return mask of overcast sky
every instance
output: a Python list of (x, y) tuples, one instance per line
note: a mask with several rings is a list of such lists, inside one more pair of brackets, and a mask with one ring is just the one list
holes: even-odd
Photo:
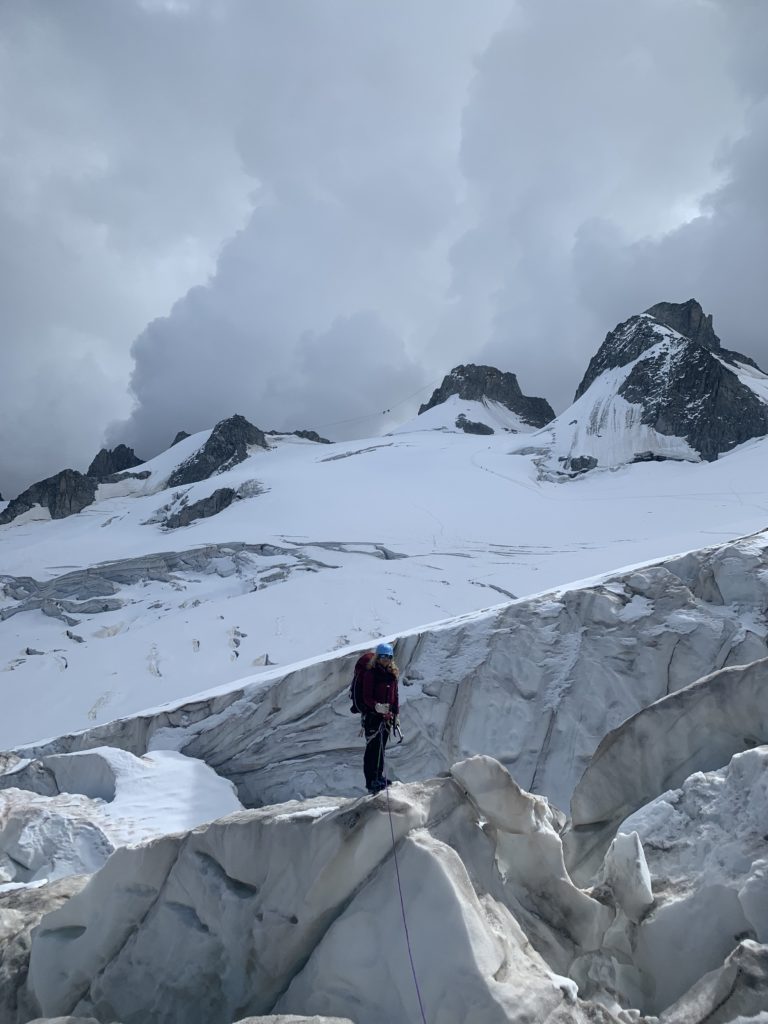
[(331, 437), (373, 435), (410, 416), (449, 369), (460, 362), (488, 362), (517, 374), (523, 390), (566, 408), (593, 352), (614, 324), (660, 300), (700, 299), (724, 344), (768, 364), (768, 335), (762, 313), (768, 258), (768, 1), (759, 0), (275, 0), (28, 0), (0, 5), (0, 486), (4, 498), (68, 465), (83, 470), (102, 443), (126, 441), (145, 459), (166, 447), (178, 430), (196, 431), (238, 411), (264, 429), (314, 428)]

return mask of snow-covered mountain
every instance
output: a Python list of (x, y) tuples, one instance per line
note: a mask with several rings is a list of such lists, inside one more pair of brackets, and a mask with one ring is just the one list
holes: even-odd
[[(0, 919), (0, 1024), (72, 1014), (106, 1024), (229, 1024), (250, 1014), (299, 1014), (247, 1020), (366, 1022), (618, 1024), (724, 1024), (768, 1010), (768, 837), (768, 721), (763, 694), (768, 677), (768, 484), (764, 485), (766, 376), (747, 358), (723, 349), (700, 305), (659, 304), (615, 329), (593, 359), (572, 407), (555, 419), (545, 401), (523, 397), (515, 377), (487, 367), (457, 366), (415, 418), (387, 436), (333, 444), (308, 431), (274, 435), (236, 415), (144, 462), (126, 447), (100, 452), (84, 475), (67, 469), (0, 507), (0, 681)], [(362, 796), (362, 743), (345, 691), (358, 652), (384, 635), (394, 640), (401, 676), (403, 743), (388, 750), (391, 789), (373, 798)]]
[(768, 434), (768, 377), (750, 358), (723, 348), (701, 306), (693, 299), (681, 304), (659, 303), (640, 315), (631, 317), (611, 331), (592, 360), (576, 393), (573, 405), (529, 441), (539, 448), (539, 464), (545, 471), (577, 473), (596, 468), (613, 468), (630, 462), (666, 459), (685, 461), (714, 460), (747, 441)]
[[(502, 372), (493, 367), (470, 364), (455, 367), (444, 379), (440, 387), (435, 390), (428, 402), (419, 407), (422, 429), (432, 429), (442, 426), (450, 430), (451, 418), (453, 427), (469, 433), (489, 434), (496, 429), (519, 432), (527, 432), (543, 426), (554, 419), (554, 412), (546, 399), (527, 396), (522, 393), (515, 374)], [(430, 411), (440, 409), (439, 415), (429, 415)]]

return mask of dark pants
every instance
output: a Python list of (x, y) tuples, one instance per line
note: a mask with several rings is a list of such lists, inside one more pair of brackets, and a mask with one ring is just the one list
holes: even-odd
[(386, 721), (382, 716), (374, 712), (367, 712), (364, 717), (363, 722), (366, 744), (364, 759), (364, 770), (366, 786), (368, 788), (385, 779), (384, 766), (384, 754), (390, 731)]

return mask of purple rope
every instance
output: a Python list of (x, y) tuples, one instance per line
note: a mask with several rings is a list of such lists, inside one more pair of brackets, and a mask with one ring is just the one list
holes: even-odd
[[(397, 854), (396, 843), (389, 793), (389, 779), (384, 775), (387, 804), (393, 849), (393, 853), (401, 911), (409, 960), (423, 1024), (427, 1024), (422, 998), (415, 967), (407, 922)], [(383, 763), (383, 737), (382, 735), (381, 758)], [(380, 730), (384, 727), (382, 722)]]

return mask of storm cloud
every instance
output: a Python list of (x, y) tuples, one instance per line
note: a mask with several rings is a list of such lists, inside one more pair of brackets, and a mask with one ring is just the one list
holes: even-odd
[(314, 428), (332, 437), (370, 435), (410, 416), (435, 383), (456, 362), (487, 361), (518, 374), (524, 391), (545, 396), (559, 411), (568, 404), (590, 356), (616, 322), (659, 300), (700, 299), (725, 343), (768, 364), (768, 338), (759, 318), (768, 233), (768, 195), (763, 183), (768, 147), (767, 73), (759, 44), (768, 29), (768, 8), (758, 0), (516, 0), (326, 1), (74, 0), (59, 5), (34, 1), (0, 8), (0, 346), (1, 490), (5, 496), (65, 465), (84, 467), (104, 440), (131, 442), (145, 458), (167, 446), (179, 429), (196, 430), (239, 411), (264, 428)]

